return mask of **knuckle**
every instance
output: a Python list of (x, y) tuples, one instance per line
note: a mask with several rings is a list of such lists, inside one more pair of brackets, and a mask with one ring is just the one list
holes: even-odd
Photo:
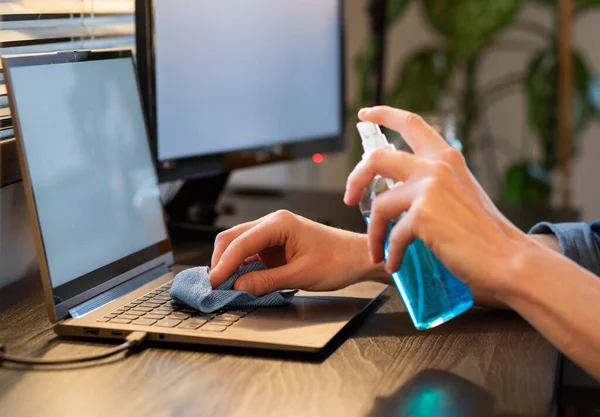
[(431, 214), (429, 209), (426, 204), (424, 204), (422, 200), (418, 202), (413, 206), (413, 223), (418, 226), (425, 224), (430, 220)]
[[(424, 197), (430, 198), (431, 196), (436, 194), (441, 186), (441, 182), (438, 178), (434, 177), (424, 180), (423, 191), (423, 193)], [(421, 207), (423, 204), (421, 203), (417, 206)]]
[(449, 147), (448, 149), (444, 150), (440, 158), (445, 162), (456, 168), (460, 167), (465, 166), (466, 162), (463, 154), (455, 148)]
[(417, 127), (422, 125), (425, 123), (423, 118), (417, 114), (413, 113), (408, 113), (406, 117), (406, 125), (410, 127)]
[(291, 212), (289, 210), (281, 209), (279, 210), (278, 210), (274, 213), (273, 218), (280, 222), (286, 222), (284, 223), (290, 222), (295, 220), (295, 215)]
[(229, 244), (228, 246), (229, 250), (236, 251), (236, 250), (241, 248), (243, 243), (242, 244), (242, 240), (241, 236), (238, 236), (232, 240)]
[(215, 246), (217, 246), (225, 242), (229, 239), (230, 233), (230, 231), (223, 231), (219, 233), (218, 233), (215, 239)]
[(436, 180), (443, 180), (450, 177), (453, 173), (453, 169), (449, 162), (443, 161), (438, 161), (434, 163), (433, 170), (433, 175)]

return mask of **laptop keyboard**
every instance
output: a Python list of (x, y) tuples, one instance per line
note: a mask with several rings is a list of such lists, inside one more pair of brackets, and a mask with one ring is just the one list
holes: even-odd
[(235, 308), (208, 314), (202, 313), (183, 305), (173, 302), (169, 294), (171, 286), (170, 282), (116, 309), (96, 321), (101, 322), (107, 322), (119, 324), (129, 324), (139, 326), (151, 326), (157, 328), (175, 328), (216, 332), (222, 332), (232, 326), (251, 311), (251, 308)]

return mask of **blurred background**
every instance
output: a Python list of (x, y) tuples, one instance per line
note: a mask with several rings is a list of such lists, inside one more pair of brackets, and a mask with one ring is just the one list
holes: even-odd
[[(346, 150), (342, 153), (318, 155), (306, 160), (272, 164), (261, 167), (235, 171), (230, 179), (230, 185), (274, 188), (342, 191), (347, 176), (362, 152), (355, 132), (356, 112), (360, 107), (380, 102), (418, 112), (438, 128), (449, 143), (463, 151), (474, 174), (509, 218), (523, 228), (538, 220), (569, 221), (590, 221), (600, 217), (600, 200), (597, 183), (600, 178), (600, 52), (598, 29), (600, 22), (600, 0), (573, 0), (573, 13), (561, 14), (558, 0), (345, 0), (346, 46)], [(64, 49), (135, 48), (134, 0), (0, 1), (0, 54), (54, 51)], [(19, 174), (15, 168), (14, 137), (3, 78), (0, 83), (0, 253), (0, 283), (20, 276), (35, 265), (35, 256), (28, 230), (28, 221)], [(389, 132), (389, 137), (402, 146), (401, 138)], [(564, 53), (560, 66), (559, 49)]]
[[(599, 217), (600, 207), (596, 182), (600, 175), (597, 159), (600, 154), (600, 50), (597, 26), (600, 22), (600, 1), (575, 1), (572, 21), (572, 153), (569, 157), (571, 173), (568, 183), (570, 198), (563, 205), (560, 194), (559, 143), (558, 43), (560, 39), (558, 1), (481, 0), (388, 0), (383, 66), (384, 82), (381, 102), (418, 112), (443, 130), (447, 139), (462, 148), (472, 170), (488, 192), (516, 222), (527, 209), (550, 218), (591, 221)], [(360, 155), (353, 126), (356, 109), (376, 102), (376, 83), (371, 79), (377, 75), (376, 38), (372, 30), (369, 6), (378, 1), (346, 1), (347, 101), (349, 123), (347, 133), (348, 150), (343, 155), (331, 155), (314, 170), (310, 162), (253, 169), (253, 176), (237, 174), (235, 180), (271, 183), (274, 172), (280, 170), (287, 185), (304, 186), (315, 183), (320, 187), (335, 189), (343, 187), (346, 173)]]

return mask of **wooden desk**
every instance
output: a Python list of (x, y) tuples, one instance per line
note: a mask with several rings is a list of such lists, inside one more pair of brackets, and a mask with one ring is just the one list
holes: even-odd
[[(9, 417), (34, 416), (209, 416), (217, 417), (256, 416), (403, 416), (400, 409), (413, 411), (411, 416), (429, 416), (431, 407), (440, 404), (446, 407), (445, 416), (551, 416), (557, 354), (549, 343), (518, 316), (509, 312), (474, 310), (436, 329), (420, 332), (414, 329), (395, 290), (391, 288), (384, 303), (353, 325), (322, 355), (312, 356), (178, 346), (151, 346), (139, 354), (125, 359), (112, 359), (98, 366), (29, 371), (10, 366), (0, 369), (0, 415)], [(34, 275), (0, 290), (0, 338), (11, 353), (51, 357), (99, 353), (111, 345), (91, 341), (56, 339), (43, 307), (38, 277)], [(178, 262), (207, 263), (211, 247), (198, 248), (189, 243), (178, 251)]]

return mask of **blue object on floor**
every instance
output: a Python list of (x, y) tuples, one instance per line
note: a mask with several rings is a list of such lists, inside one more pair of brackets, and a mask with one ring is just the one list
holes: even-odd
[(210, 313), (227, 306), (250, 306), (254, 307), (283, 305), (289, 303), (297, 291), (273, 292), (260, 297), (255, 296), (247, 292), (233, 290), (234, 284), (238, 278), (247, 273), (267, 269), (265, 265), (260, 262), (254, 262), (240, 268), (227, 280), (213, 290), (209, 278), (210, 267), (195, 267), (182, 271), (175, 276), (170, 293), (172, 298), (178, 301), (204, 313)]

